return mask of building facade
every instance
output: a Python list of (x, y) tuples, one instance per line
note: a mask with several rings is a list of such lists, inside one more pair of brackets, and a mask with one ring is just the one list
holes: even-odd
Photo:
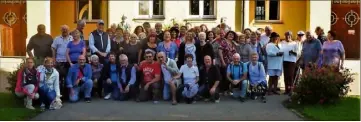
[[(206, 24), (209, 28), (217, 26), (221, 21), (221, 19), (225, 19), (227, 24), (234, 30), (240, 31), (246, 28), (256, 28), (270, 26), (277, 32), (283, 35), (284, 32), (289, 30), (295, 33), (300, 30), (314, 30), (315, 26), (320, 26), (324, 28), (326, 32), (331, 28), (331, 9), (333, 1), (302, 1), (280, 0), (236, 0), (232, 1), (216, 0), (184, 0), (180, 1), (166, 0), (134, 1), (86, 0), (66, 1), (52, 0), (48, 1), (18, 0), (2, 0), (0, 3), (0, 15), (4, 20), (0, 22), (1, 26), (1, 48), (0, 57), (26, 56), (25, 49), (29, 39), (33, 35), (37, 33), (37, 24), (46, 24), (46, 32), (50, 34), (54, 37), (60, 35), (60, 26), (66, 24), (72, 29), (76, 29), (76, 21), (84, 18), (87, 22), (84, 32), (86, 41), (88, 38), (88, 34), (96, 28), (96, 22), (100, 19), (104, 20), (106, 26), (109, 27), (113, 23), (119, 24), (122, 20), (123, 15), (127, 17), (126, 21), (131, 27), (131, 32), (137, 25), (141, 25), (144, 22), (149, 22), (154, 28), (154, 24), (158, 22), (163, 23), (163, 27), (168, 27), (174, 22), (183, 25), (188, 22), (195, 26), (202, 24)], [(355, 33), (359, 33), (359, 30), (355, 30)], [(3, 35), (12, 35), (10, 37)], [(356, 14), (360, 14), (357, 10)], [(5, 64), (2, 63), (0, 67)]]

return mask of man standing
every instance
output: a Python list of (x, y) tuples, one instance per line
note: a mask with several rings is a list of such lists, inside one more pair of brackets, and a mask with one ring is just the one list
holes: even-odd
[(160, 82), (160, 75), (161, 73), (160, 64), (152, 59), (154, 59), (155, 52), (152, 50), (148, 49), (146, 50), (145, 51), (145, 61), (142, 61), (140, 64), (139, 69), (142, 73), (143, 77), (142, 81), (140, 83), (140, 91), (138, 96), (137, 101), (146, 101), (150, 99), (150, 97), (151, 95), (154, 103), (158, 103), (158, 101), (160, 94), (160, 85), (159, 80)]
[[(80, 39), (83, 40), (84, 40), (83, 29), (84, 29), (86, 24), (85, 20), (78, 20), (77, 24), (77, 28), (75, 29), (79, 30), (80, 34), (81, 32)], [(74, 32), (73, 30), (72, 34)]]
[(109, 53), (111, 48), (109, 35), (105, 32), (104, 31), (104, 22), (103, 20), (99, 20), (97, 26), (97, 30), (92, 31), (89, 37), (89, 46), (93, 54), (94, 54), (98, 55), (99, 59), (99, 62), (103, 64), (106, 62), (108, 53)]
[[(31, 37), (29, 42), (27, 46), (27, 54), (28, 54), (30, 58), (34, 58), (36, 61), (35, 60), (36, 65), (34, 66), (37, 66), (43, 63), (45, 57), (52, 57), (52, 53), (51, 46), (53, 42), (53, 38), (48, 34), (46, 34), (46, 30), (45, 25), (41, 24), (37, 26), (37, 29), (38, 33)], [(34, 56), (32, 52), (31, 52), (34, 48)]]
[(317, 26), (315, 30), (315, 32), (317, 36), (317, 38), (321, 43), (322, 45), (326, 40), (327, 42), (327, 37), (325, 36), (324, 29), (322, 27), (318, 26)]
[(68, 98), (67, 93), (65, 82), (67, 72), (69, 67), (70, 67), (68, 62), (67, 64), (66, 56), (66, 52), (68, 43), (72, 41), (72, 36), (69, 35), (69, 27), (66, 25), (62, 25), (61, 28), (62, 35), (59, 36), (55, 38), (51, 46), (52, 48), (52, 52), (54, 61), (56, 61), (56, 66), (54, 67), (58, 70), (60, 78), (59, 76), (59, 78), (61, 90), (63, 92), (62, 94), (66, 96), (62, 97), (66, 99)]
[(160, 23), (156, 23), (155, 26), (156, 31), (157, 35), (157, 38), (163, 41), (164, 39), (163, 40), (163, 35), (162, 24)]
[(163, 94), (163, 99), (165, 100), (169, 100), (170, 96), (169, 92), (170, 93), (171, 92), (172, 99), (172, 103), (173, 105), (177, 104), (176, 94), (177, 86), (179, 86), (180, 82), (178, 79), (173, 79), (173, 77), (177, 75), (179, 72), (179, 70), (175, 61), (174, 60), (167, 57), (166, 56), (164, 52), (160, 52), (157, 54), (157, 58), (160, 64), (161, 64), (161, 68), (163, 76), (164, 83)]
[(311, 63), (317, 63), (318, 59), (319, 59), (322, 48), (320, 40), (316, 39), (311, 33), (312, 32), (308, 31), (306, 33), (306, 39), (304, 43), (303, 44), (301, 56), (301, 68), (304, 69)]
[(67, 75), (67, 79), (66, 84), (67, 82), (67, 88), (69, 88), (69, 94), (70, 92), (69, 99), (71, 102), (75, 102), (79, 100), (79, 92), (82, 91), (83, 91), (84, 95), (84, 98), (87, 103), (90, 103), (91, 101), (91, 93), (93, 85), (93, 81), (91, 80), (92, 76), (92, 69), (90, 65), (86, 63), (86, 59), (85, 56), (81, 55), (80, 55), (78, 59), (78, 63), (71, 66), (69, 70)]
[(199, 95), (205, 98), (205, 101), (208, 101), (209, 98), (213, 101), (217, 103), (220, 101), (219, 91), (218, 86), (220, 81), (222, 80), (220, 72), (218, 67), (214, 65), (213, 65), (211, 57), (209, 55), (205, 55), (207, 56), (204, 56), (204, 63), (205, 67), (200, 71), (200, 80), (199, 84), (200, 86), (199, 91)]

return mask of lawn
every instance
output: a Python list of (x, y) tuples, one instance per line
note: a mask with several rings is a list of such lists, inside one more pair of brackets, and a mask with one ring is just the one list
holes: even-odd
[(324, 121), (360, 121), (360, 96), (352, 96), (348, 97), (342, 98), (342, 100), (338, 103), (334, 105), (319, 105), (321, 104), (315, 105), (303, 106), (293, 105), (287, 106), (295, 109), (305, 117), (305, 119), (311, 120)]
[(0, 99), (1, 97), (0, 104), (0, 120), (3, 121), (8, 121), (15, 120), (19, 121), (24, 120), (28, 120), (40, 113), (41, 112), (37, 109), (38, 110), (30, 110), (25, 108), (22, 101), (20, 100), (16, 100), (16, 97), (9, 93), (0, 93)]

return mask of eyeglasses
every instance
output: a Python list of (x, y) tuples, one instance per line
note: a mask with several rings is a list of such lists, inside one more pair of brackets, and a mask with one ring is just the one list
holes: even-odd
[(147, 58), (152, 58), (154, 56), (144, 56)]

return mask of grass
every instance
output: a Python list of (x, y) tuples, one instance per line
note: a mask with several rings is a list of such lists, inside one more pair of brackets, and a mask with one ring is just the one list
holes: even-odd
[(360, 96), (350, 96), (348, 97), (342, 98), (340, 102), (336, 104), (332, 105), (319, 105), (321, 104), (313, 105), (302, 106), (298, 105), (287, 105), (287, 107), (295, 109), (297, 111), (303, 115), (307, 120), (324, 121), (360, 121)]
[(10, 93), (0, 93), (0, 99), (1, 97), (0, 104), (0, 120), (3, 121), (15, 121), (28, 120), (40, 113), (40, 110), (30, 110), (25, 108), (22, 100), (17, 100), (17, 98), (13, 95)]

